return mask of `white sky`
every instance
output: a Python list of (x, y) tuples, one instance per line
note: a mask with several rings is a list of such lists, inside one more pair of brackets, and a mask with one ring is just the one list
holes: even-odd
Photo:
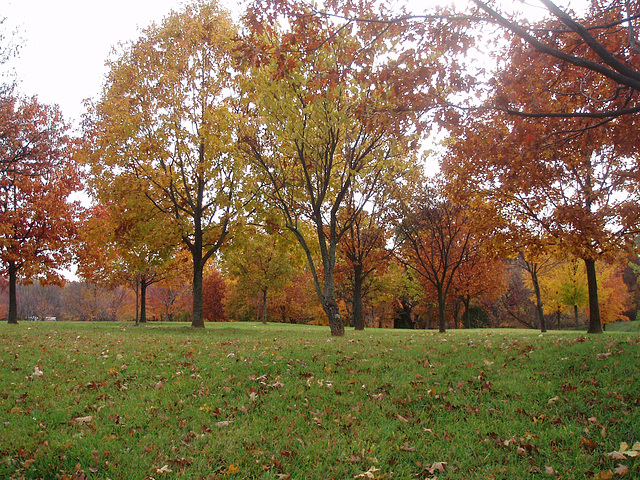
[[(36, 95), (42, 103), (59, 105), (67, 121), (77, 123), (84, 110), (83, 101), (88, 98), (97, 98), (106, 72), (105, 62), (109, 56), (112, 48), (121, 42), (137, 39), (141, 30), (154, 22), (159, 23), (172, 9), (180, 10), (184, 4), (183, 0), (113, 0), (107, 1), (85, 0), (0, 0), (0, 18), (7, 17), (9, 31), (17, 30), (17, 37), (22, 45), (19, 57), (12, 62), (18, 77), (20, 91), (27, 96)], [(454, 0), (397, 0), (399, 4), (407, 2), (416, 6), (415, 11), (437, 3), (449, 4)], [(221, 0), (221, 4), (232, 10), (238, 10), (239, 0)], [(467, 4), (467, 0), (455, 0), (458, 5)]]
[(0, 17), (6, 17), (11, 30), (16, 29), (22, 44), (19, 57), (12, 63), (17, 73), (20, 91), (27, 96), (36, 95), (42, 103), (58, 104), (68, 121), (77, 121), (84, 111), (83, 99), (94, 98), (99, 94), (106, 70), (105, 63), (113, 47), (122, 42), (138, 38), (140, 30), (154, 22), (159, 23), (172, 9), (179, 10), (182, 5), (182, 0), (113, 0), (107, 1), (85, 0), (0, 0)]

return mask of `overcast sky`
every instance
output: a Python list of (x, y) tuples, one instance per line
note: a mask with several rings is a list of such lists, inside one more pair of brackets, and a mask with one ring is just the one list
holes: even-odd
[[(77, 122), (84, 111), (83, 99), (98, 97), (106, 71), (105, 62), (109, 56), (112, 48), (120, 42), (138, 39), (140, 30), (154, 22), (159, 23), (172, 9), (181, 11), (185, 0), (113, 0), (107, 1), (85, 0), (0, 0), (0, 18), (6, 17), (9, 29), (17, 31), (17, 39), (22, 45), (19, 57), (13, 62), (20, 84), (20, 91), (27, 96), (36, 95), (42, 103), (58, 104), (68, 122)], [(467, 4), (469, 0), (395, 0), (399, 3), (413, 3), (415, 9), (427, 8), (437, 2)], [(219, 0), (231, 10), (238, 10), (239, 0)], [(514, 0), (507, 0), (511, 7)]]
[(84, 0), (0, 0), (0, 16), (6, 17), (11, 29), (15, 29), (22, 44), (19, 57), (13, 62), (20, 84), (20, 90), (27, 95), (37, 95), (41, 103), (58, 104), (68, 120), (77, 120), (84, 110), (82, 103), (84, 99), (97, 97), (106, 72), (104, 64), (113, 46), (121, 42), (138, 38), (140, 29), (147, 27), (153, 22), (159, 22), (173, 9), (179, 10), (182, 4), (181, 0), (114, 0), (106, 1)]

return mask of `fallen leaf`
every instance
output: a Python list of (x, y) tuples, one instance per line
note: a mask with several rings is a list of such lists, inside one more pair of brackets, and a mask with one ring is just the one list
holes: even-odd
[(73, 419), (74, 422), (81, 425), (87, 424), (91, 422), (92, 420), (92, 416), (85, 416), (83, 417), (77, 417)]
[(626, 459), (625, 455), (617, 451), (615, 451), (613, 452), (607, 453), (606, 456), (612, 459), (617, 460), (624, 460)]
[(619, 476), (623, 476), (627, 474), (628, 472), (628, 466), (620, 464), (615, 468), (614, 473)]
[(155, 473), (157, 474), (172, 473), (172, 471), (167, 464), (162, 467), (157, 469), (155, 469)]
[(35, 366), (34, 369), (33, 375), (37, 377), (40, 377), (44, 375), (44, 373), (40, 370), (38, 366)]
[(215, 426), (219, 428), (225, 427), (229, 426), (232, 422), (232, 420), (227, 420), (229, 421), (222, 421), (215, 423)]
[(559, 397), (557, 396), (554, 397), (548, 400), (548, 404), (550, 404), (554, 403), (559, 400)]
[(381, 470), (375, 467), (373, 465), (369, 470), (360, 474), (355, 476), (354, 478), (359, 478), (374, 479), (376, 478), (375, 474)]
[(545, 473), (551, 475), (555, 475), (556, 473), (556, 472), (552, 466), (545, 466)]
[(581, 444), (584, 449), (588, 452), (593, 452), (597, 447), (596, 443), (584, 436), (581, 436), (580, 441)]
[(409, 420), (399, 414), (397, 414), (397, 419), (403, 422), (408, 423), (409, 421)]
[(596, 480), (608, 480), (612, 478), (613, 476), (613, 471), (609, 470), (605, 470), (607, 471), (602, 471), (597, 473), (593, 478)]
[(414, 452), (416, 451), (416, 447), (412, 446), (409, 446), (408, 442), (406, 443), (399, 448), (403, 451), (410, 452)]
[(234, 464), (230, 464), (228, 468), (226, 473), (230, 475), (235, 474), (239, 472), (239, 467)]

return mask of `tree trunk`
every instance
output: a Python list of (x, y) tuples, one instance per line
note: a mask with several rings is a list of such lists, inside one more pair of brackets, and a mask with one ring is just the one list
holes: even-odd
[(139, 316), (140, 318), (140, 323), (146, 323), (146, 291), (148, 284), (145, 276), (142, 276), (140, 280), (140, 312)]
[(587, 274), (589, 305), (589, 322), (588, 333), (603, 333), (599, 309), (597, 278), (595, 264), (595, 260), (587, 259), (583, 259), (585, 263)]
[(445, 333), (446, 329), (446, 323), (445, 325), (446, 315), (446, 302), (444, 292), (440, 291), (443, 289), (438, 289), (438, 317), (439, 333)]
[(470, 317), (470, 297), (467, 295), (462, 299), (465, 309), (463, 316), (464, 320), (465, 328), (469, 329), (471, 328)]
[(267, 323), (267, 293), (268, 289), (264, 288), (262, 291), (263, 297), (263, 309), (262, 322), (265, 326)]
[(574, 315), (575, 327), (577, 328), (579, 327), (579, 323), (578, 306), (576, 305), (573, 306), (574, 310)]
[(195, 328), (204, 328), (203, 305), (203, 269), (199, 257), (197, 261), (194, 257), (193, 285), (192, 286), (192, 322), (191, 326)]
[(135, 284), (136, 308), (135, 313), (135, 325), (138, 326), (139, 324), (139, 286), (140, 284), (138, 275), (136, 273)]
[(532, 270), (531, 272), (532, 282), (536, 299), (536, 311), (538, 323), (540, 329), (543, 333), (547, 331), (546, 324), (543, 311), (543, 307), (541, 297), (541, 292), (537, 274)]
[(327, 315), (332, 336), (344, 336), (345, 332), (344, 325), (339, 311), (339, 307), (335, 299), (336, 298), (326, 298), (323, 304), (323, 309)]
[(556, 314), (557, 314), (557, 329), (560, 330), (561, 328), (561, 311), (559, 306), (558, 306)]
[(8, 320), (8, 324), (18, 324), (17, 311), (17, 296), (16, 292), (17, 288), (17, 273), (18, 269), (14, 261), (9, 261), (9, 266), (8, 270), (9, 276), (9, 301)]
[(364, 330), (364, 323), (362, 299), (362, 288), (364, 280), (362, 265), (356, 264), (354, 267), (354, 279), (353, 302), (353, 317), (355, 330)]

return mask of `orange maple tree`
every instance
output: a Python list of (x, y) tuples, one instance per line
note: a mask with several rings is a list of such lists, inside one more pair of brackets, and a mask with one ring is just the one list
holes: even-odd
[(9, 296), (8, 323), (17, 323), (16, 285), (18, 281), (27, 282), (36, 278), (45, 283), (59, 283), (64, 282), (57, 270), (70, 264), (72, 257), (72, 245), (76, 232), (76, 217), (80, 206), (76, 203), (68, 201), (69, 195), (81, 187), (79, 170), (72, 158), (74, 142), (58, 108), (41, 104), (34, 98), (23, 99), (12, 96), (0, 98), (0, 272), (9, 276)]

